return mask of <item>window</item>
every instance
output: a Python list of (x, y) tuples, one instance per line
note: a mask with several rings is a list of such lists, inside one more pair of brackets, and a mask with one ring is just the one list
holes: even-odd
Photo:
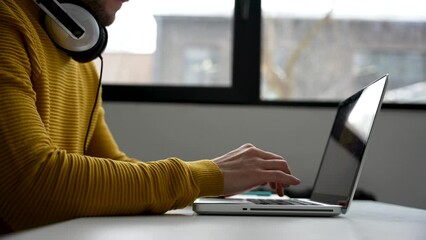
[(211, 0), (207, 1), (183, 0), (159, 0), (151, 2), (130, 1), (118, 12), (116, 22), (108, 28), (110, 39), (104, 58), (104, 100), (241, 103), (246, 104), (297, 104), (318, 105), (330, 103), (334, 104), (363, 86), (387, 73), (391, 75), (385, 102), (405, 107), (411, 104), (422, 107), (426, 102), (426, 12), (422, 11), (426, 4), (412, 0), (401, 1), (365, 0), (356, 1), (344, 0), (302, 0), (298, 1), (282, 0)]
[(182, 66), (183, 72), (183, 85), (201, 85), (205, 86), (222, 85), (226, 86), (229, 85), (230, 81), (229, 77), (223, 79), (223, 81), (219, 78), (218, 69), (219, 62), (218, 61), (217, 52), (218, 52), (217, 48), (200, 47), (192, 46), (188, 46), (184, 51), (184, 57), (181, 61), (185, 64)]
[(356, 70), (360, 73), (354, 81), (360, 85), (364, 85), (368, 83), (367, 77), (376, 76), (378, 72), (382, 72), (387, 69), (393, 72), (392, 77), (393, 81), (389, 85), (390, 90), (386, 96), (387, 101), (421, 102), (426, 102), (426, 95), (424, 91), (425, 87), (424, 84), (426, 77), (426, 53), (422, 53), (407, 50), (402, 52), (388, 51), (367, 51), (355, 53), (353, 62)]
[(156, 1), (130, 1), (123, 5), (122, 9), (117, 13), (116, 20), (108, 29), (109, 35), (109, 42), (104, 55), (105, 62), (108, 67), (104, 69), (104, 84), (129, 84), (147, 86), (231, 86), (231, 65), (232, 53), (231, 49), (232, 39), (232, 15), (234, 7), (232, 1), (226, 1), (162, 0)]
[(390, 82), (385, 101), (401, 103), (426, 103), (426, 78), (425, 74), (426, 34), (426, 12), (419, 10), (420, 5), (426, 5), (417, 1), (393, 1), (371, 0), (361, 1), (339, 0), (302, 0), (298, 1), (282, 0), (262, 0), (262, 76), (261, 98), (266, 101), (294, 100), (299, 101), (339, 101), (353, 92), (387, 73), (390, 73)]

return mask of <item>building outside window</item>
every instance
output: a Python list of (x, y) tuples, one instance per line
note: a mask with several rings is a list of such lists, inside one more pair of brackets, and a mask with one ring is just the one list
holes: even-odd
[[(426, 103), (426, 10), (426, 3), (412, 0), (399, 1), (367, 0), (352, 1), (348, 0), (262, 0), (259, 11), (261, 11), (261, 54), (259, 67), (261, 75), (256, 79), (245, 79), (241, 81), (258, 81), (260, 88), (257, 92), (259, 101), (269, 102), (284, 101), (333, 102), (341, 100), (363, 86), (387, 73), (390, 73), (390, 82), (385, 100), (394, 103)], [(115, 23), (109, 28), (110, 42), (105, 53), (104, 84), (111, 85), (222, 88), (232, 88), (236, 80), (233, 70), (234, 47), (254, 40), (249, 38), (238, 38), (240, 42), (234, 42), (236, 24), (249, 24), (245, 22), (236, 23), (234, 13), (237, 3), (241, 3), (243, 15), (251, 16), (247, 10), (256, 0), (217, 1), (173, 0), (159, 0), (150, 2), (140, 1), (131, 1), (125, 4), (119, 12)]]

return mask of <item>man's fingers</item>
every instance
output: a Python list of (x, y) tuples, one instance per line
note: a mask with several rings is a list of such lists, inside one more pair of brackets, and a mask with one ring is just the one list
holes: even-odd
[(291, 170), (286, 160), (281, 156), (277, 154), (259, 149), (250, 144), (248, 144), (245, 149), (246, 153), (253, 155), (251, 156), (256, 156), (258, 159), (262, 161), (261, 163), (264, 167), (264, 169), (278, 169), (283, 171), (288, 174), (291, 174)]
[(281, 184), (282, 186), (299, 185), (301, 181), (297, 178), (292, 175), (284, 173), (283, 171), (275, 170), (261, 170), (260, 173), (261, 182), (268, 182), (272, 183)]
[(259, 165), (262, 169), (267, 170), (280, 170), (288, 174), (291, 174), (291, 171), (286, 161), (281, 159), (267, 160), (259, 159), (259, 161), (261, 161)]
[(290, 186), (289, 184), (285, 184), (285, 185), (274, 182), (270, 182), (269, 185), (271, 189), (275, 190), (275, 191), (278, 196), (282, 196), (286, 195), (284, 194), (284, 190), (285, 188), (289, 188)]
[(224, 175), (224, 180), (225, 184), (224, 189), (224, 195), (234, 194), (251, 189), (265, 183), (273, 183), (272, 186), (280, 196), (284, 195), (284, 188), (292, 185), (296, 185), (300, 183), (300, 180), (293, 176), (287, 162), (279, 155), (256, 148), (253, 144), (244, 144), (238, 148), (224, 155), (214, 159), (213, 160), (221, 170)]
[(256, 147), (252, 144), (250, 144), (249, 143), (241, 146), (233, 151), (231, 152), (234, 153), (238, 153), (245, 154), (247, 158), (248, 157), (256, 157), (266, 159), (266, 160), (271, 159), (284, 159), (283, 157), (277, 154), (267, 151), (261, 149)]
[(276, 186), (275, 190), (278, 196), (284, 196), (284, 191), (282, 185), (283, 184), (277, 183)]
[(243, 145), (237, 149), (236, 150), (246, 154), (250, 156), (254, 156), (259, 157), (265, 159), (283, 159), (283, 157), (279, 155), (260, 149), (254, 146), (253, 144), (248, 143)]
[(273, 160), (278, 160), (285, 161), (283, 157), (279, 155), (269, 152), (260, 149), (251, 144), (244, 144), (238, 148), (222, 156), (221, 157), (221, 158), (225, 157), (235, 159), (240, 159), (244, 160), (255, 159), (266, 161)]
[[(241, 156), (245, 154), (247, 158), (254, 157), (258, 157), (256, 152), (260, 150), (253, 145), (254, 144), (246, 143), (235, 149), (231, 151), (224, 155), (230, 158), (241, 158)], [(251, 154), (253, 155), (250, 155)]]

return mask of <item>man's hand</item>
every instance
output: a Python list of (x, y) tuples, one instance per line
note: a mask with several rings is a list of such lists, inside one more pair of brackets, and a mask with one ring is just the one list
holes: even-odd
[(223, 195), (226, 196), (237, 194), (247, 191), (264, 184), (269, 183), (272, 188), (276, 190), (277, 194), (280, 196), (284, 196), (284, 188), (299, 184), (300, 180), (292, 175), (289, 167), (286, 161), (280, 156), (257, 148), (251, 144), (244, 144), (244, 145), (224, 155), (214, 159), (213, 160), (222, 171), (224, 178), (224, 190)]

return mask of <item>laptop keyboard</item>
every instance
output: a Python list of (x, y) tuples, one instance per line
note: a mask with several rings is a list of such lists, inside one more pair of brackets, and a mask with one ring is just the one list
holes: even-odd
[(296, 199), (246, 199), (246, 200), (256, 204), (265, 205), (320, 205), (318, 204), (304, 201)]

